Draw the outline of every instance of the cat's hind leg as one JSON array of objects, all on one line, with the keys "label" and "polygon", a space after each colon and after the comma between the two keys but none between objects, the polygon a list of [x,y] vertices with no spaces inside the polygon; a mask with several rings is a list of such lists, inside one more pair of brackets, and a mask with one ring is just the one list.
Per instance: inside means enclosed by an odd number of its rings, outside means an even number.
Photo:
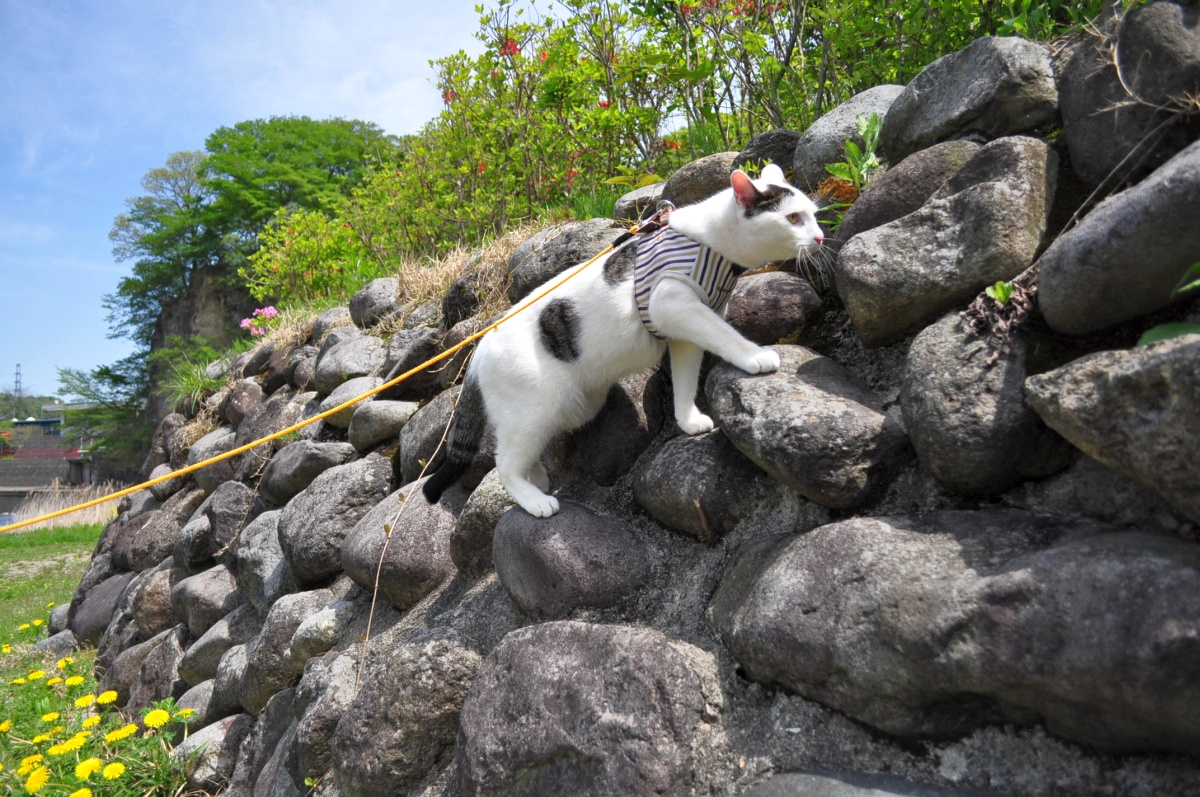
[{"label": "cat's hind leg", "polygon": [[543,492],[548,494],[550,486],[548,474],[542,462],[538,458],[531,469],[529,475],[530,482]]},{"label": "cat's hind leg", "polygon": [[702,413],[696,405],[695,399],[704,350],[692,343],[678,339],[669,341],[670,358],[674,398],[674,410],[677,423],[684,432],[691,435],[701,434],[712,430],[714,426],[713,419]]},{"label": "cat's hind leg", "polygon": [[682,340],[696,345],[716,355],[751,374],[768,373],[777,370],[781,363],[778,353],[747,340],[706,304],[693,289],[680,279],[664,278],[654,288],[649,301],[648,308],[652,323],[668,340]]},{"label": "cat's hind leg", "polygon": [[549,517],[559,510],[558,499],[544,492],[549,486],[547,476],[539,458],[550,437],[542,430],[526,428],[507,429],[496,426],[496,464],[499,478],[512,499],[527,512],[536,517]]}]

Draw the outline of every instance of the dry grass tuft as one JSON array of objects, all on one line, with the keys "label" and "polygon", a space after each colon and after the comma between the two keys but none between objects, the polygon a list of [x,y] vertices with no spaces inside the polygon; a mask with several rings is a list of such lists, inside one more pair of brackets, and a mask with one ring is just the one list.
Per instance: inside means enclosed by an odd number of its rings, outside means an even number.
[{"label": "dry grass tuft", "polygon": [[[17,519],[21,521],[49,514],[113,494],[125,486],[112,482],[94,485],[66,486],[55,480],[50,486],[22,501],[13,512]],[[21,531],[83,525],[106,524],[117,517],[117,502],[116,500],[31,525]]]}]

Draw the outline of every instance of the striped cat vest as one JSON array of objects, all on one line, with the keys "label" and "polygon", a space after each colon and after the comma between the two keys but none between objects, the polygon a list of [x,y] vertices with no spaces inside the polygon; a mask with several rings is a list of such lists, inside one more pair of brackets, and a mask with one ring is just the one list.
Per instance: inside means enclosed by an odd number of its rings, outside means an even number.
[{"label": "striped cat vest", "polygon": [[746,269],[712,249],[683,235],[666,224],[638,242],[634,268],[634,284],[635,298],[642,322],[648,331],[657,338],[664,338],[651,323],[648,306],[651,293],[660,280],[669,278],[679,280],[689,285],[706,304],[718,313],[722,313],[730,297],[737,279]]}]

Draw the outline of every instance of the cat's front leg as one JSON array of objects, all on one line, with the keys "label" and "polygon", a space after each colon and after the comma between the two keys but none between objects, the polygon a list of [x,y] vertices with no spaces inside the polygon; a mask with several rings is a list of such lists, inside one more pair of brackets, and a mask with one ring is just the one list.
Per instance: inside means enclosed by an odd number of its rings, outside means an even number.
[{"label": "cat's front leg", "polygon": [[681,340],[670,340],[669,344],[674,400],[674,408],[676,420],[681,429],[688,434],[695,435],[710,431],[715,427],[712,418],[702,413],[696,405],[695,400],[704,350],[694,344]]},{"label": "cat's front leg", "polygon": [[776,351],[756,345],[745,338],[699,298],[695,290],[679,279],[662,279],[652,292],[648,307],[653,324],[667,339],[689,342],[716,355],[751,374],[769,373],[779,369],[781,361]]}]

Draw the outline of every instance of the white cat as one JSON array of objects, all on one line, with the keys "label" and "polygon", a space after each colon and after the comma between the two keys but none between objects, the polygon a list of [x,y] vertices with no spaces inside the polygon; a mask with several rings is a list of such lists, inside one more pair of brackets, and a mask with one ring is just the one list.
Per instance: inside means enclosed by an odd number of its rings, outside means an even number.
[{"label": "white cat", "polygon": [[[422,490],[431,503],[464,474],[480,444],[486,422],[491,421],[496,435],[496,464],[501,482],[516,502],[533,516],[548,517],[559,510],[558,499],[546,493],[550,483],[539,456],[554,436],[587,423],[599,412],[613,383],[626,376],[659,363],[665,346],[670,352],[676,422],[688,435],[711,431],[713,419],[701,413],[694,402],[704,349],[751,373],[768,373],[780,367],[779,355],[745,339],[722,318],[735,277],[747,269],[816,252],[824,241],[814,203],[786,182],[780,167],[769,165],[755,181],[738,169],[731,175],[730,188],[702,202],[674,210],[662,231],[633,238],[545,297],[527,300],[509,311],[510,320],[481,339],[463,383],[445,465],[427,480]],[[679,272],[695,265],[700,273],[691,278]]]}]

